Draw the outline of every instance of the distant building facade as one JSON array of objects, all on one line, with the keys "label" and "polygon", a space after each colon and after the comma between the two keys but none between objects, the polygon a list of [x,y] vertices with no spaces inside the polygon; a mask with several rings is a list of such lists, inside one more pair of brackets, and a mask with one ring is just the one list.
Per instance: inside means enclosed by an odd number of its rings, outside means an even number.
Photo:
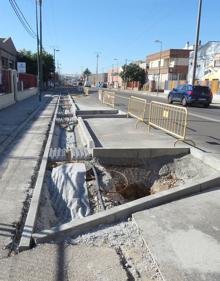
[{"label": "distant building facade", "polygon": [[88,76],[88,80],[91,81],[92,84],[95,85],[100,82],[101,83],[107,83],[108,81],[108,73],[100,73],[96,74],[92,74]]},{"label": "distant building facade", "polygon": [[6,69],[4,70],[11,69],[16,69],[17,53],[17,51],[11,38],[10,37],[8,38],[0,38],[0,70]]},{"label": "distant building facade", "polygon": [[108,70],[108,83],[109,87],[116,88],[121,88],[123,84],[123,81],[121,77],[120,76],[120,72],[122,71],[122,67],[115,67]]},{"label": "distant building facade", "polygon": [[[148,79],[151,81],[155,80],[156,81],[158,80],[159,72],[160,72],[160,82],[164,82],[167,80],[186,80],[187,78],[188,70],[189,58],[190,50],[186,49],[168,49],[170,50],[165,50],[160,53],[160,52],[152,54],[147,56],[146,60],[148,65],[149,65],[148,74]],[[161,61],[161,66],[160,63],[160,59]],[[159,70],[160,67],[160,71]]]},{"label": "distant building facade", "polygon": [[[197,60],[196,75],[196,79],[201,80],[208,80],[219,79],[220,81],[220,41],[210,41],[205,44],[200,46],[198,50]],[[188,80],[191,84],[193,72],[193,65],[194,51],[190,51],[189,61]]]}]

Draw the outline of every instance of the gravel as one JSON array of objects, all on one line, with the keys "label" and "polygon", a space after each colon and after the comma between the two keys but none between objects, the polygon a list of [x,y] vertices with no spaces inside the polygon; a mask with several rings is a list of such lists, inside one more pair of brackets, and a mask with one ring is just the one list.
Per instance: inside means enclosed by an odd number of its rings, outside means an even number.
[{"label": "gravel", "polygon": [[152,256],[147,246],[145,245],[141,235],[135,223],[130,219],[128,221],[124,221],[116,224],[104,225],[106,226],[101,225],[92,231],[84,233],[81,235],[76,237],[68,238],[66,242],[72,245],[82,245],[92,247],[105,247],[114,248],[120,256],[123,266],[132,278],[134,278],[130,280],[141,280],[150,281],[154,280],[161,281],[163,280],[156,262]]}]

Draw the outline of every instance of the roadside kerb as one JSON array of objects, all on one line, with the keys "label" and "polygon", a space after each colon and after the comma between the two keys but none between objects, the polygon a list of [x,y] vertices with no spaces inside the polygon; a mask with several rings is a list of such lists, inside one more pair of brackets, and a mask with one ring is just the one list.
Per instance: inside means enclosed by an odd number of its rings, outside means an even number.
[{"label": "roadside kerb", "polygon": [[131,116],[137,119],[136,128],[139,121],[140,122],[144,122],[145,114],[145,113],[148,108],[149,111],[149,104],[146,99],[139,98],[137,97],[132,96],[129,98],[128,109],[127,116]]},{"label": "roadside kerb", "polygon": [[115,93],[113,92],[108,91],[104,91],[102,95],[103,96],[102,99],[103,104],[106,104],[113,107],[114,109],[115,105]]},{"label": "roadside kerb", "polygon": [[78,117],[78,123],[81,134],[79,134],[83,137],[83,141],[84,143],[87,147],[90,153],[91,151],[95,146],[95,144],[85,124],[82,118],[83,117]]},{"label": "roadside kerb", "polygon": [[60,96],[57,100],[57,102],[52,118],[51,116],[52,121],[46,145],[43,156],[41,162],[39,171],[36,183],[34,189],[33,194],[28,212],[25,223],[22,233],[19,245],[19,251],[21,251],[26,250],[30,248],[31,240],[31,236],[34,230],[35,225],[39,206],[43,184],[46,169],[48,156],[52,141],[53,133],[54,132],[56,116],[58,111]]},{"label": "roadside kerb", "polygon": [[108,224],[113,223],[126,218],[136,212],[151,208],[177,200],[181,199],[185,197],[197,194],[212,187],[216,187],[216,184],[220,184],[220,180],[219,173],[199,180],[192,185],[188,184],[181,187],[177,187],[164,191],[145,197],[136,200],[95,214],[81,219],[77,219],[72,221],[53,228],[47,230],[43,230],[38,233],[34,233],[32,236],[36,243],[42,243],[52,241],[61,240],[68,236],[78,235],[84,231],[88,231],[97,226],[101,224]]},{"label": "roadside kerb", "polygon": [[207,165],[208,165],[214,169],[220,171],[220,157],[219,155],[213,156],[212,154],[205,152],[202,151],[196,148],[192,147],[191,146],[190,151],[191,155],[203,162]]}]

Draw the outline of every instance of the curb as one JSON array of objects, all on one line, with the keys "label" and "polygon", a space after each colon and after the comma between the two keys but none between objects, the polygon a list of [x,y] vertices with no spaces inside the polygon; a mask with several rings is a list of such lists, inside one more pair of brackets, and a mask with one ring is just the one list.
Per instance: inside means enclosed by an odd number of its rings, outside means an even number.
[{"label": "curb", "polygon": [[22,233],[19,245],[19,251],[21,251],[26,250],[30,248],[31,238],[31,236],[33,232],[36,220],[40,201],[41,193],[46,169],[47,161],[52,140],[55,123],[56,116],[58,109],[59,102],[59,98],[58,97],[57,103],[55,109],[51,118],[52,122],[47,140],[46,146],[44,152],[41,162],[39,171],[33,194],[28,212],[25,223]]},{"label": "curb", "polygon": [[95,146],[95,144],[85,124],[82,118],[83,117],[78,117],[78,123],[81,134],[80,134],[83,138],[83,140],[89,150],[93,149]]},{"label": "curb", "polygon": [[175,188],[160,192],[156,194],[152,195],[121,205],[105,211],[100,212],[90,216],[75,220],[47,230],[44,230],[38,233],[34,233],[32,236],[36,243],[42,243],[51,241],[55,241],[65,239],[66,236],[78,235],[84,231],[88,231],[97,226],[101,224],[108,224],[116,222],[120,220],[128,217],[132,214],[143,210],[151,208],[190,196],[201,192],[217,185],[220,184],[220,179],[219,174],[214,174],[214,175],[207,177],[202,180],[198,181],[193,185],[188,184],[184,186]]}]

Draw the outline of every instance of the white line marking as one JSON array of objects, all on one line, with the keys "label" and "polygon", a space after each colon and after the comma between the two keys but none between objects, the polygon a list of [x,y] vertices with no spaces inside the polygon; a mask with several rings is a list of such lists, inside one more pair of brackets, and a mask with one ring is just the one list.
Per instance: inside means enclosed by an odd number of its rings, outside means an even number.
[{"label": "white line marking", "polygon": [[214,122],[220,123],[220,120],[209,117],[205,117],[198,114],[193,113],[189,113],[190,116],[192,116],[202,119]]}]

